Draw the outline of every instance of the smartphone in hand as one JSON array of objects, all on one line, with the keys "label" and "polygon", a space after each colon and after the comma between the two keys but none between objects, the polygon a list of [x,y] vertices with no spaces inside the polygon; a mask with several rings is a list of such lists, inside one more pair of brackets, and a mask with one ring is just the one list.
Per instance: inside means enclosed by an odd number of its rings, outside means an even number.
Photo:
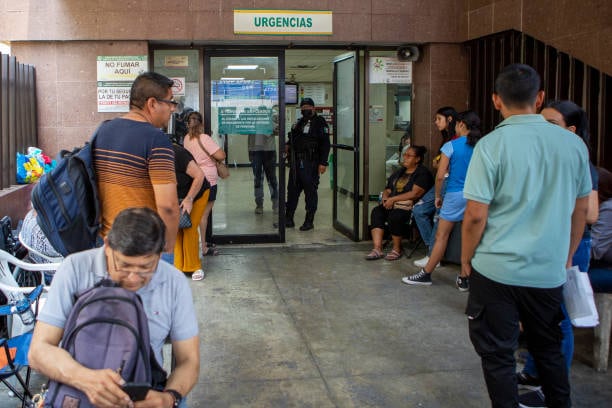
[{"label": "smartphone in hand", "polygon": [[151,388],[149,384],[145,383],[127,383],[122,386],[123,391],[126,392],[132,401],[140,401],[145,399],[148,392]]}]

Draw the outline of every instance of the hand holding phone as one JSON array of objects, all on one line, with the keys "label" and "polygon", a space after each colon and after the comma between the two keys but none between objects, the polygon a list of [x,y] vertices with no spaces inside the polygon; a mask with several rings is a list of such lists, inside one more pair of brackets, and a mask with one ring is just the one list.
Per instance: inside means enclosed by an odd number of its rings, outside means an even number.
[{"label": "hand holding phone", "polygon": [[132,401],[140,401],[145,399],[148,392],[151,388],[149,384],[145,383],[127,383],[122,386],[123,391],[129,396]]}]

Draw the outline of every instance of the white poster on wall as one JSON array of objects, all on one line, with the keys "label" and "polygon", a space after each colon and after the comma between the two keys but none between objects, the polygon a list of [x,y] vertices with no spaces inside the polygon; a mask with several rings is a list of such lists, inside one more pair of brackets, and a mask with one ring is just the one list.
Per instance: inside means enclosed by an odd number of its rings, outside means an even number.
[{"label": "white poster on wall", "polygon": [[136,77],[148,70],[148,63],[147,56],[97,56],[97,100],[98,112],[129,112],[129,97],[131,85]]},{"label": "white poster on wall", "polygon": [[369,83],[376,83],[408,84],[412,83],[412,62],[408,61],[400,61],[393,57],[369,57]]},{"label": "white poster on wall", "polygon": [[316,106],[325,106],[326,102],[326,89],[324,83],[304,83],[300,85],[300,100],[307,97],[312,98]]}]

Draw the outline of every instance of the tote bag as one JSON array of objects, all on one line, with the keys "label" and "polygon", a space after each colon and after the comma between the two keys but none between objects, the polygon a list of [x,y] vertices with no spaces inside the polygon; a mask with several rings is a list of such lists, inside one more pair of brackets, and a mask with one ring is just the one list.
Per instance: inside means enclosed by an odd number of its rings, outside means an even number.
[{"label": "tote bag", "polygon": [[563,299],[572,324],[576,327],[593,327],[599,325],[598,313],[595,304],[593,292],[587,272],[581,272],[576,265],[567,270],[567,280],[563,287]]}]

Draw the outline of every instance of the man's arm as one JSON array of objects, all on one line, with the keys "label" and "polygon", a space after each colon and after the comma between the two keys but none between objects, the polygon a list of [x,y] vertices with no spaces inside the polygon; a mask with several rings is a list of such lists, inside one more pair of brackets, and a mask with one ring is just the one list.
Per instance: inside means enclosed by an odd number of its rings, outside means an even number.
[{"label": "man's arm", "polygon": [[[178,391],[184,397],[187,395],[198,381],[200,364],[199,343],[199,336],[194,337],[186,340],[172,342],[172,352],[175,359],[175,366],[167,380],[166,389],[170,389]],[[173,396],[169,393],[163,392],[149,391],[145,400],[134,403],[134,408],[143,408],[164,406],[165,407],[171,407],[174,400]]]},{"label": "man's arm", "polygon": [[92,370],[83,366],[73,359],[67,351],[58,346],[63,334],[63,329],[43,322],[39,320],[35,327],[28,355],[29,363],[32,368],[53,380],[73,387],[83,391],[94,405],[100,407],[113,407],[122,406],[127,407],[130,402],[128,395],[123,392],[120,386],[124,381],[118,373],[110,369],[98,370]]},{"label": "man's arm", "polygon": [[568,256],[566,264],[566,268],[570,268],[572,265],[572,259],[574,254],[577,249],[585,229],[586,220],[589,203],[589,196],[576,199],[574,210],[571,217],[571,223],[570,244]]},{"label": "man's arm", "polygon": [[487,222],[489,205],[468,199],[464,216],[462,227],[462,239],[461,262],[461,276],[467,277],[472,273],[471,260],[473,257],[476,249],[481,240]]},{"label": "man's arm", "polygon": [[164,184],[153,184],[153,189],[158,213],[164,222],[166,227],[166,233],[165,242],[166,240],[165,252],[173,252],[178,230],[179,216],[180,218],[177,192],[175,183],[168,183]]}]

